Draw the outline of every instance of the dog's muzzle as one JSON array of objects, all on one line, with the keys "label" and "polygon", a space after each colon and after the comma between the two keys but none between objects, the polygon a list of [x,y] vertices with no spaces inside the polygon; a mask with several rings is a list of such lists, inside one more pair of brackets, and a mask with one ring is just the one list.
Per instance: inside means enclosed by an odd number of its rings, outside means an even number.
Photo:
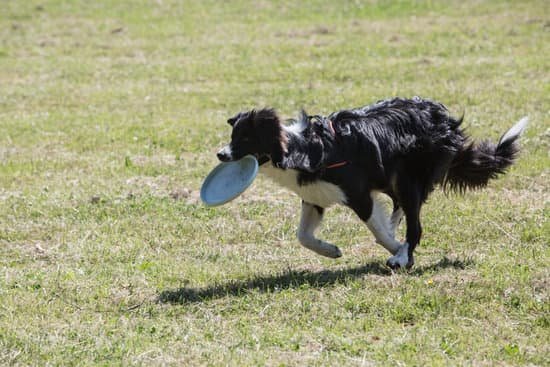
[{"label": "dog's muzzle", "polygon": [[232,153],[231,149],[229,145],[227,145],[220,150],[218,151],[217,156],[220,161],[224,162],[228,162],[232,160],[233,160]]}]

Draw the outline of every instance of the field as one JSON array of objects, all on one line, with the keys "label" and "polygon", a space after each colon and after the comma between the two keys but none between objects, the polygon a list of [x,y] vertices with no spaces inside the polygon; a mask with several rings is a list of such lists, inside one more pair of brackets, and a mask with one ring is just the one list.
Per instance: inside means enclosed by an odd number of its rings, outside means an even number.
[{"label": "field", "polygon": [[[384,365],[550,365],[550,7],[547,1],[263,1],[189,1],[153,0],[125,1],[3,0],[0,13],[0,365],[218,365],[361,366]],[[531,124],[522,139],[523,150],[517,165],[483,191],[460,195],[435,192],[422,211],[424,234],[413,270],[393,273],[384,265],[388,255],[351,211],[339,206],[329,210],[319,236],[338,245],[345,256],[336,260],[324,259],[301,247],[295,238],[301,200],[261,176],[244,195],[224,207],[206,208],[197,197],[203,177],[217,164],[215,153],[229,139],[230,129],[224,120],[241,110],[272,105],[287,119],[303,108],[315,115],[367,104],[390,96],[433,98],[446,104],[455,116],[465,113],[465,126],[473,137],[495,139],[526,114]]]}]

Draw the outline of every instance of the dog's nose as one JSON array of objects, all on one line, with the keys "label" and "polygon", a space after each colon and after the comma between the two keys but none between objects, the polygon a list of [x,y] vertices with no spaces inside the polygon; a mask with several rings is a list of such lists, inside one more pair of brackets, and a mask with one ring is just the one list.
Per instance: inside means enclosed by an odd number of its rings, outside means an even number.
[{"label": "dog's nose", "polygon": [[226,155],[222,152],[221,151],[217,153],[217,156],[220,161],[226,161],[228,160]]},{"label": "dog's nose", "polygon": [[218,151],[217,156],[219,160],[223,162],[227,162],[231,160],[232,156],[231,157],[231,152],[228,146],[227,146]]}]

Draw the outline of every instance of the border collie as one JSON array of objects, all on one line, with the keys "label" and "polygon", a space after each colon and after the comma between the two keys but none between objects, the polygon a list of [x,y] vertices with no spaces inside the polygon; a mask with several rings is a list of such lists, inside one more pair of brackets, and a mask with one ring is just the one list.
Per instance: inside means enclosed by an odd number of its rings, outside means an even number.
[{"label": "border collie", "polygon": [[[259,161],[261,171],[278,183],[299,195],[302,200],[302,212],[297,237],[303,246],[321,255],[333,258],[341,257],[340,248],[316,238],[314,232],[321,222],[325,208],[335,204],[342,204],[351,208],[373,233],[377,241],[392,254],[386,264],[393,269],[410,268],[414,263],[413,253],[421,238],[420,209],[437,184],[444,188],[460,192],[485,187],[489,180],[504,172],[514,161],[519,151],[517,140],[529,121],[524,117],[503,135],[497,144],[488,141],[472,142],[460,126],[462,119],[453,118],[442,104],[417,97],[410,99],[395,98],[364,107],[336,112],[328,116],[309,116],[304,112],[290,124],[283,124],[273,109],[253,110],[239,113],[227,121],[232,127],[231,142],[216,154],[222,162],[237,160],[252,153]],[[406,221],[406,241],[401,243],[395,239],[395,232],[404,214]],[[393,212],[388,216],[380,197],[383,192],[393,200]]]}]

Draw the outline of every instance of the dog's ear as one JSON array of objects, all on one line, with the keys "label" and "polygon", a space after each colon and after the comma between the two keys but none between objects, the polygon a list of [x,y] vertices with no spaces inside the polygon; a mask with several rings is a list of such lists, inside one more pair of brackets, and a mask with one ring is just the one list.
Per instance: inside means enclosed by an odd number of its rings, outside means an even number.
[{"label": "dog's ear", "polygon": [[242,115],[242,113],[239,113],[234,116],[228,119],[227,122],[232,128],[239,119]]},{"label": "dog's ear", "polygon": [[227,120],[227,123],[233,127],[241,119],[249,117],[250,115],[254,113],[253,109],[252,111],[244,112],[240,112],[235,115]]},{"label": "dog's ear", "polygon": [[237,120],[237,118],[235,117],[231,117],[233,118],[229,118],[227,121],[228,124],[233,127],[235,123]]}]

